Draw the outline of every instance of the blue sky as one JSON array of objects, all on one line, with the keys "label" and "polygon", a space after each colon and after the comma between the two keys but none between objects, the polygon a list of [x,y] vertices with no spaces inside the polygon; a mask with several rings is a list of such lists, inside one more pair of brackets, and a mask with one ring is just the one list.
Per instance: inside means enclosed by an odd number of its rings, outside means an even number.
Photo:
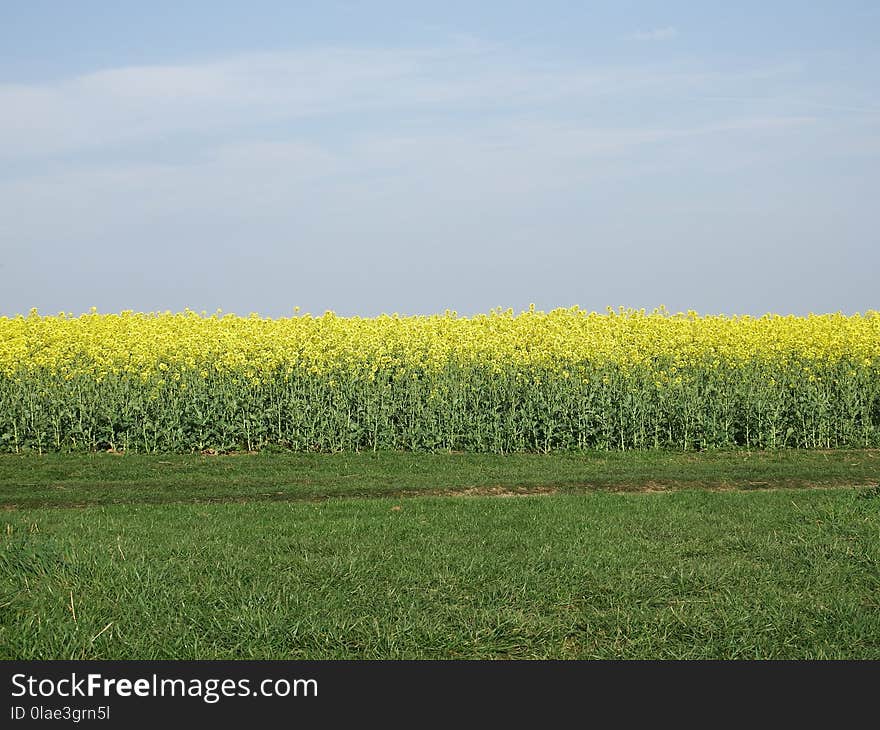
[{"label": "blue sky", "polygon": [[479,312],[495,307],[625,306],[721,313],[797,313],[879,309],[880,239],[876,212],[880,191],[880,9],[876,2],[750,3],[619,2],[615,3],[159,2],[32,2],[5,4],[0,32],[0,315],[29,311],[217,310],[280,316],[294,309],[345,314]]}]

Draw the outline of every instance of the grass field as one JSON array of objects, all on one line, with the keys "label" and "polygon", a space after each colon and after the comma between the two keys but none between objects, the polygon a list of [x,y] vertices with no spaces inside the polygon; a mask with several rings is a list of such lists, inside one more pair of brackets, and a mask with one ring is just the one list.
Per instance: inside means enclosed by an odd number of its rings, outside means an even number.
[{"label": "grass field", "polygon": [[0,658],[299,658],[880,658],[880,453],[870,451],[673,453],[649,452],[569,456],[379,453],[375,454],[136,457],[111,455],[0,457],[0,502],[4,507],[0,557]]}]

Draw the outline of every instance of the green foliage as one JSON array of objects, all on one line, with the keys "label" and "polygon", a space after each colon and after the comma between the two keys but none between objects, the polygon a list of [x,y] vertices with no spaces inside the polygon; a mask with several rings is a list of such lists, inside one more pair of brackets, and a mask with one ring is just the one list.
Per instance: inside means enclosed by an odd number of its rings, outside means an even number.
[{"label": "green foliage", "polygon": [[645,368],[585,364],[571,371],[513,365],[499,371],[476,365],[449,364],[444,370],[349,369],[317,374],[281,371],[256,379],[228,372],[203,376],[195,369],[146,380],[134,375],[55,375],[38,370],[0,377],[0,451],[95,451],[172,452],[281,450],[330,452],[369,450],[445,450],[492,453],[648,449],[700,450],[722,448],[821,448],[880,446],[880,373],[875,366],[861,366],[842,360],[810,368],[791,360],[775,364],[758,360],[741,365],[709,364],[667,370],[655,363]]}]

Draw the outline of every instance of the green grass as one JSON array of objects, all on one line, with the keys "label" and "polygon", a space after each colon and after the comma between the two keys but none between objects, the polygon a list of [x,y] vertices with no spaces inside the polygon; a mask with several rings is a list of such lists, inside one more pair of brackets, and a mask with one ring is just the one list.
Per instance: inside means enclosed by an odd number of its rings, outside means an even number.
[{"label": "green grass", "polygon": [[[878,483],[878,453],[731,453],[503,457],[395,454],[319,456],[161,457],[11,457],[0,459],[0,499],[9,507],[0,519],[0,659],[85,659],[650,658],[880,658],[880,487],[852,486]],[[475,485],[515,488],[553,483],[561,492],[508,498],[452,495]],[[660,484],[669,491],[633,491]],[[703,484],[743,489],[699,489]]]},{"label": "green grass", "polygon": [[0,507],[23,507],[211,501],[315,499],[348,496],[374,497],[438,494],[463,491],[525,491],[550,488],[564,492],[583,492],[597,489],[622,490],[705,488],[761,489],[770,487],[845,486],[875,484],[880,476],[880,450],[783,451],[742,451],[689,453],[649,451],[633,452],[596,452],[564,455],[420,454],[405,452],[376,452],[328,454],[264,454],[231,456],[106,454],[76,455],[0,455]]}]

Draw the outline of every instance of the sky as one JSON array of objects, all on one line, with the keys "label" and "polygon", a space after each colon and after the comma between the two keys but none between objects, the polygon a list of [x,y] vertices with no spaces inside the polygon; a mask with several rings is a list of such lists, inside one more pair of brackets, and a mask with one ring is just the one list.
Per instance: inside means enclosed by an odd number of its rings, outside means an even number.
[{"label": "sky", "polygon": [[480,313],[494,308],[626,307],[719,314],[862,312],[880,307],[880,3],[866,2],[479,2],[129,1],[0,1],[0,315],[39,312],[197,311],[288,316],[295,311],[346,315]]}]

